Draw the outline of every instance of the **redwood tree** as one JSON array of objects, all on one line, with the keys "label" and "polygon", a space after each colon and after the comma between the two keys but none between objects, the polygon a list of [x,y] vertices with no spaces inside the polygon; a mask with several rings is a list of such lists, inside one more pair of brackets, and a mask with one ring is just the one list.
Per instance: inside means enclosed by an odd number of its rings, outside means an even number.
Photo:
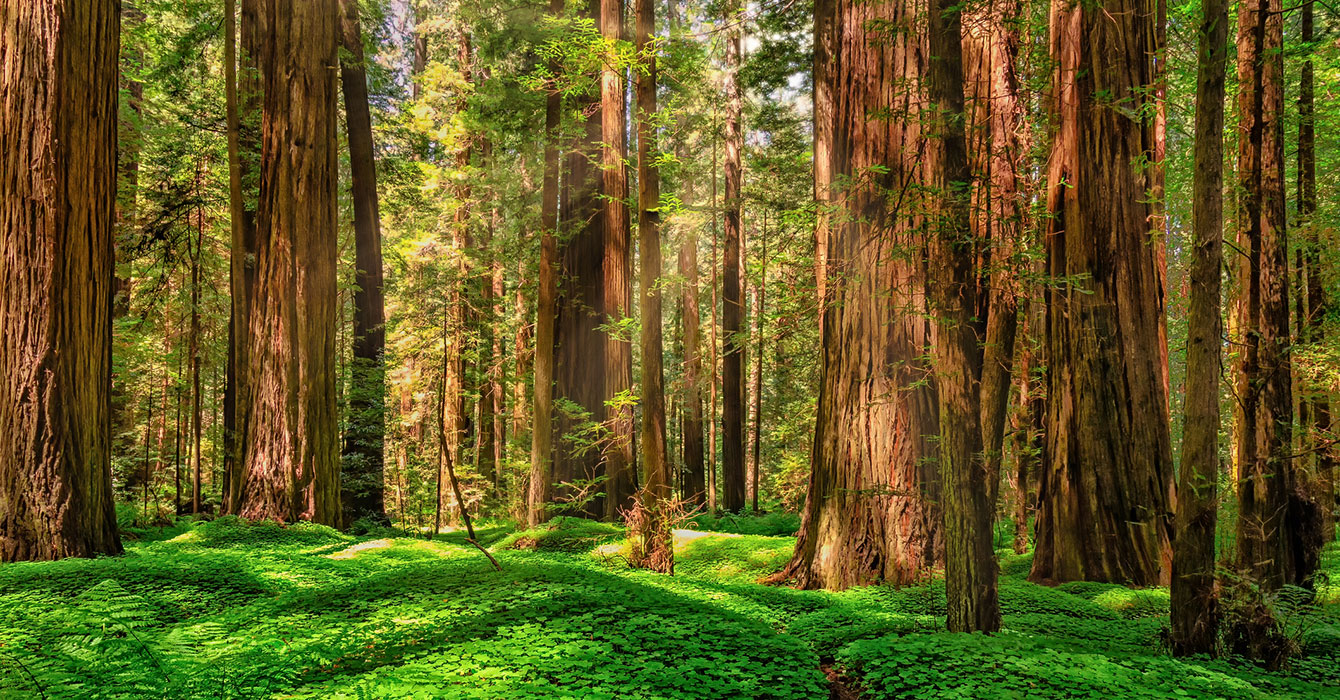
[{"label": "redwood tree", "polygon": [[833,98],[832,181],[849,183],[831,194],[835,215],[830,219],[827,304],[823,314],[820,390],[809,487],[795,554],[778,578],[793,578],[803,588],[842,588],[879,581],[904,584],[918,579],[942,554],[932,436],[937,430],[937,397],[922,359],[931,341],[920,261],[925,258],[918,202],[905,201],[896,209],[889,206],[889,192],[918,193],[903,186],[921,177],[919,112],[923,101],[915,87],[924,67],[920,63],[922,34],[914,31],[888,32],[889,25],[913,30],[915,4],[896,1],[833,0],[829,19],[816,19],[816,27],[831,27],[832,37],[815,39],[833,47],[832,62],[824,72]]},{"label": "redwood tree", "polygon": [[120,30],[119,3],[114,0],[23,0],[0,9],[0,90],[6,104],[0,111],[0,307],[7,328],[0,341],[0,563],[120,553],[110,471],[111,318],[114,271],[113,237],[116,188],[117,79]]},{"label": "redwood tree", "polygon": [[336,205],[336,81],[337,11],[335,0],[289,3],[285,0],[262,0],[260,9],[264,28],[259,59],[263,83],[260,188],[257,221],[256,289],[250,301],[250,401],[238,511],[243,517],[285,522],[302,519],[333,525],[339,521],[338,422],[335,397]]},{"label": "redwood tree", "polygon": [[1215,652],[1217,625],[1215,586],[1215,539],[1218,505],[1221,343],[1221,287],[1223,200],[1223,147],[1225,80],[1228,45],[1228,4],[1226,0],[1204,0],[1200,25],[1196,108],[1192,230],[1194,246],[1190,276],[1185,413],[1181,459],[1178,482],[1176,531],[1171,572],[1171,631],[1173,652],[1180,655],[1205,654]]},{"label": "redwood tree", "polygon": [[722,461],[723,505],[726,511],[737,512],[744,508],[746,492],[744,437],[745,399],[744,352],[747,339],[742,329],[743,311],[743,291],[741,279],[741,204],[743,136],[741,130],[741,99],[738,73],[741,66],[741,21],[738,2],[728,5],[726,44],[724,166],[724,242],[722,276]]},{"label": "redwood tree", "polygon": [[1104,0],[1098,3],[1052,0],[1053,105],[1056,123],[1048,174],[1046,245],[1050,282],[1046,292],[1049,389],[1046,453],[1040,484],[1035,554],[1031,579],[1042,582],[1085,580],[1153,585],[1166,580],[1170,544],[1172,463],[1165,375],[1164,289],[1155,213],[1149,194],[1155,183],[1155,125],[1149,107],[1154,97],[1155,16],[1146,4],[1132,0]]},{"label": "redwood tree", "polygon": [[363,517],[385,521],[383,472],[385,411],[385,376],[383,358],[385,341],[382,257],[376,171],[358,0],[341,0],[341,82],[345,106],[354,210],[355,256],[356,261],[352,349],[348,392],[349,416],[342,457],[341,488],[343,518],[346,524]]}]

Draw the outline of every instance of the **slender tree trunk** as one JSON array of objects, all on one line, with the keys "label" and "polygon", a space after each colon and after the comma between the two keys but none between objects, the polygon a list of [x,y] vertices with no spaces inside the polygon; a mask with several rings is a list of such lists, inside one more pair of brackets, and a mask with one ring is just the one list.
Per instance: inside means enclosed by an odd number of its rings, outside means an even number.
[{"label": "slender tree trunk", "polygon": [[[494,234],[496,207],[489,207],[488,220],[482,229],[477,253],[483,262],[480,266],[480,280],[481,298],[479,307],[486,316],[478,325],[480,339],[477,353],[479,388],[476,472],[497,489],[499,461],[495,453],[498,443],[495,423],[499,417],[500,385],[497,373],[501,368],[500,338],[495,326],[501,325],[502,315],[499,305],[502,291],[495,288],[494,281],[498,262],[494,259],[491,247]],[[490,138],[483,136],[480,147],[482,167],[492,168],[493,146]]]},{"label": "slender tree trunk", "polygon": [[671,496],[670,471],[666,448],[666,425],[663,362],[660,215],[660,173],[654,162],[658,156],[654,121],[657,113],[657,62],[653,42],[655,27],[655,0],[635,0],[635,45],[643,68],[637,72],[636,92],[638,155],[638,219],[640,266],[639,289],[642,417],[640,437],[644,483],[638,494],[641,516],[638,531],[632,533],[632,561],[634,565],[664,573],[673,573],[674,550],[666,508]]},{"label": "slender tree trunk", "polygon": [[1047,253],[1051,284],[1047,289],[1049,378],[1046,463],[1041,474],[1037,539],[1031,579],[1040,582],[1087,580],[1152,585],[1167,581],[1173,506],[1169,499],[1173,474],[1164,366],[1163,279],[1157,229],[1150,231],[1157,212],[1148,195],[1156,178],[1156,147],[1154,120],[1125,117],[1153,105],[1155,82],[1156,20],[1147,5],[1133,0],[1108,0],[1096,5],[1054,0],[1052,7],[1052,55],[1055,62],[1053,107],[1058,125],[1049,166]]},{"label": "slender tree trunk", "polygon": [[756,290],[756,314],[755,323],[757,334],[754,379],[753,404],[754,420],[751,455],[752,473],[752,499],[751,508],[754,513],[759,513],[761,440],[763,428],[763,363],[765,343],[764,318],[768,262],[767,239],[767,211],[762,214],[762,231],[760,237],[760,278]]},{"label": "slender tree trunk", "polygon": [[[556,90],[551,90],[546,97],[544,160],[541,212],[541,244],[535,327],[533,401],[534,425],[532,429],[530,482],[528,496],[528,523],[532,528],[548,518],[546,507],[552,500],[553,468],[553,396],[555,345],[555,324],[558,314],[557,302],[558,252],[557,236],[560,156],[557,143],[561,112],[561,94]],[[551,0],[550,13],[557,18],[563,11],[563,0]],[[557,70],[557,62],[551,62],[550,70]]]},{"label": "slender tree trunk", "polygon": [[0,114],[0,266],[0,310],[7,325],[0,346],[0,563],[120,553],[113,499],[110,464],[111,312],[114,272],[113,244],[116,190],[117,81],[120,19],[117,1],[27,0],[9,4],[1,14],[0,91],[6,104]]},{"label": "slender tree trunk", "polygon": [[682,424],[683,438],[683,458],[685,466],[682,489],[684,499],[700,507],[706,504],[706,480],[704,454],[701,341],[698,278],[697,237],[695,229],[687,228],[683,231],[678,260],[679,273],[683,280],[681,303],[685,394]]},{"label": "slender tree trunk", "polygon": [[[602,136],[601,159],[604,232],[603,287],[606,334],[605,372],[606,376],[605,412],[609,438],[603,456],[607,475],[605,513],[606,520],[617,520],[621,512],[630,506],[635,490],[634,421],[633,407],[626,397],[632,386],[632,342],[619,327],[631,314],[631,247],[628,205],[628,179],[624,161],[626,153],[626,126],[625,87],[623,74],[610,56],[601,75],[601,102]],[[611,41],[623,38],[623,0],[600,0],[600,26],[602,36]]]},{"label": "slender tree trunk", "polygon": [[[470,426],[465,393],[465,346],[469,333],[469,290],[472,280],[469,261],[470,235],[470,204],[472,196],[471,177],[463,176],[455,186],[456,211],[453,218],[450,249],[455,270],[448,295],[448,333],[444,351],[444,410],[442,414],[445,448],[453,464],[461,462]],[[457,48],[457,67],[465,84],[472,82],[472,50],[470,33],[461,27]],[[459,174],[470,168],[473,152],[472,135],[465,134],[455,156],[455,167]],[[465,98],[460,98],[457,104],[458,111],[467,109]]]},{"label": "slender tree trunk", "polygon": [[386,396],[384,358],[385,332],[382,256],[375,156],[358,0],[341,0],[341,82],[345,108],[351,171],[355,242],[355,278],[353,330],[348,398],[348,420],[343,447],[341,483],[342,517],[345,525],[363,517],[386,523],[384,485],[385,405]]},{"label": "slender tree trunk", "polygon": [[[201,360],[200,356],[201,334],[200,302],[201,298],[201,263],[204,223],[203,198],[197,212],[197,229],[191,261],[191,312],[189,350],[192,388],[191,427],[191,458],[190,465],[192,482],[191,513],[200,513],[202,502],[202,474],[201,455],[202,433],[202,415]],[[203,163],[200,172],[203,176]]]},{"label": "slender tree trunk", "polygon": [[255,220],[259,174],[259,140],[261,88],[257,59],[259,46],[260,0],[241,0],[240,34],[243,56],[237,57],[238,29],[235,0],[228,0],[225,15],[225,97],[227,117],[229,166],[230,254],[229,286],[231,298],[228,345],[228,359],[224,405],[224,432],[225,454],[223,498],[223,512],[237,514],[241,490],[241,474],[245,457],[246,431],[249,423],[250,391],[247,383],[250,371],[249,352],[250,310],[256,282],[255,260],[256,256]]},{"label": "slender tree trunk", "polygon": [[[833,193],[833,208],[843,213],[830,218],[827,303],[823,315],[821,375],[810,482],[794,557],[777,578],[794,578],[801,587],[837,589],[880,581],[901,584],[918,580],[942,556],[941,517],[935,505],[934,440],[938,412],[936,390],[922,359],[932,339],[926,315],[921,259],[925,253],[922,229],[908,212],[921,211],[920,189],[905,186],[922,177],[920,111],[923,98],[908,87],[923,73],[924,31],[888,33],[890,23],[909,22],[914,13],[911,3],[834,0],[829,18],[816,20],[816,27],[830,27],[834,36],[815,40],[834,47],[833,55],[843,57],[826,72],[835,114],[830,164],[833,181],[850,183]],[[898,208],[889,207],[890,192],[906,193]],[[909,113],[910,117],[890,119],[871,115]]]},{"label": "slender tree trunk", "polygon": [[718,419],[719,393],[720,344],[718,336],[720,303],[720,293],[718,255],[720,248],[718,182],[719,177],[718,140],[714,123],[711,197],[712,201],[712,252],[710,264],[711,274],[710,286],[712,290],[710,331],[709,336],[709,368],[707,380],[709,388],[708,442],[707,461],[707,499],[709,512],[716,515],[719,495],[717,462],[719,425]]},{"label": "slender tree trunk", "polygon": [[727,511],[738,512],[745,507],[745,464],[744,441],[745,399],[744,346],[747,341],[742,329],[743,307],[741,273],[741,209],[742,163],[741,99],[738,75],[741,64],[741,29],[738,3],[728,4],[726,21],[729,27],[726,39],[725,93],[726,110],[725,117],[724,199],[725,211],[722,305],[723,363],[722,369],[723,423],[723,459],[722,470],[724,506]]},{"label": "slender tree trunk", "polygon": [[1285,222],[1283,119],[1283,22],[1280,0],[1249,0],[1239,5],[1238,26],[1239,136],[1237,162],[1239,196],[1238,233],[1240,246],[1246,256],[1241,267],[1240,324],[1246,345],[1240,352],[1241,394],[1237,435],[1239,516],[1237,531],[1237,565],[1267,592],[1303,579],[1311,572],[1298,569],[1301,516],[1294,498],[1296,480],[1291,462],[1293,415],[1291,378],[1287,241]]},{"label": "slender tree trunk", "polygon": [[[1307,45],[1308,56],[1303,63],[1300,73],[1298,151],[1298,189],[1297,200],[1299,219],[1306,231],[1305,252],[1306,272],[1307,318],[1305,323],[1308,343],[1321,347],[1325,340],[1325,320],[1329,311],[1322,271],[1321,250],[1324,245],[1319,228],[1312,220],[1317,208],[1316,180],[1315,101],[1314,70],[1312,55],[1315,40],[1314,5],[1308,2],[1301,7],[1301,26],[1300,41]],[[1307,449],[1316,450],[1316,495],[1320,512],[1322,541],[1328,542],[1335,538],[1335,450],[1325,444],[1331,430],[1330,402],[1327,390],[1317,388],[1311,394],[1311,439]]]},{"label": "slender tree trunk", "polygon": [[336,526],[340,517],[338,421],[335,396],[336,260],[336,81],[337,11],[335,0],[321,0],[291,5],[283,0],[263,0],[261,7],[265,30],[260,58],[263,89],[262,175],[257,216],[256,289],[250,301],[249,414],[238,511],[243,517],[287,522],[305,519]]},{"label": "slender tree trunk", "polygon": [[1216,651],[1218,619],[1215,589],[1215,540],[1218,504],[1221,344],[1221,285],[1223,206],[1223,150],[1225,83],[1228,45],[1228,3],[1224,0],[1208,0],[1203,4],[1199,35],[1193,195],[1193,255],[1190,276],[1185,411],[1171,582],[1171,631],[1173,652],[1178,655],[1211,654]]}]

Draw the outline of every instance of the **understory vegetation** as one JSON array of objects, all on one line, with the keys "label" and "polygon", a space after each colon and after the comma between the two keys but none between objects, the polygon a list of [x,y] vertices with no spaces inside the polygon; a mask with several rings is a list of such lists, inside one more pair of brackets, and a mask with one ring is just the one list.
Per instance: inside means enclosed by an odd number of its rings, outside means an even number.
[{"label": "understory vegetation", "polygon": [[[945,591],[937,579],[913,587],[858,587],[841,592],[803,591],[756,582],[785,564],[795,544],[789,536],[677,530],[676,573],[671,577],[628,568],[625,540],[615,526],[567,518],[524,532],[502,523],[479,523],[476,538],[499,559],[500,573],[456,531],[430,540],[389,528],[354,537],[317,524],[282,526],[225,518],[130,530],[125,556],[10,565],[0,568],[0,698],[428,698],[571,697],[594,698],[824,698],[836,689],[840,697],[1263,698],[1340,698],[1340,586],[1323,582],[1310,600],[1273,599],[1286,633],[1303,651],[1279,672],[1234,657],[1173,659],[1165,650],[1168,591],[1081,582],[1049,588],[1024,581],[1031,557],[1000,550],[1003,631],[993,636],[945,633]],[[768,529],[768,517],[698,522],[735,530]],[[1323,570],[1340,581],[1340,552],[1334,543],[1325,552]]]}]

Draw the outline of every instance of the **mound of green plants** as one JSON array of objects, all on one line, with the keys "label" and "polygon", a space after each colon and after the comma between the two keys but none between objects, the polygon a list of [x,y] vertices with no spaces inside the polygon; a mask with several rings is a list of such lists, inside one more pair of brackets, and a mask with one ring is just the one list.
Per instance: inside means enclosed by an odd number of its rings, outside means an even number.
[{"label": "mound of green plants", "polygon": [[612,524],[577,517],[559,516],[538,527],[518,531],[502,538],[494,547],[498,549],[532,550],[566,552],[588,552],[600,545],[617,541],[626,536],[623,528]]},{"label": "mound of green plants", "polygon": [[725,513],[718,515],[703,513],[697,514],[687,521],[683,527],[700,531],[719,532],[749,535],[784,536],[794,536],[798,532],[800,524],[800,514],[783,511],[775,511],[757,514],[751,513]]}]

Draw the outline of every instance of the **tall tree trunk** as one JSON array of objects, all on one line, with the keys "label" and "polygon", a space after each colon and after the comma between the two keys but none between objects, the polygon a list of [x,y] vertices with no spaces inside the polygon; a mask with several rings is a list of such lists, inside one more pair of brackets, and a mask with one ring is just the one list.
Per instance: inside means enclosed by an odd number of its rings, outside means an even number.
[{"label": "tall tree trunk", "polygon": [[341,481],[342,515],[345,525],[361,517],[385,523],[384,464],[386,393],[384,360],[385,332],[382,255],[374,146],[358,0],[341,0],[341,82],[345,108],[352,184],[355,243],[355,279],[353,327],[348,395],[348,420],[343,447]]},{"label": "tall tree trunk", "polygon": [[[496,205],[488,207],[488,220],[482,228],[477,253],[482,262],[479,273],[481,294],[479,309],[486,315],[477,325],[480,335],[477,354],[479,389],[476,464],[476,472],[496,488],[498,481],[497,468],[499,464],[495,451],[498,445],[496,423],[499,416],[500,384],[497,373],[501,368],[499,337],[496,326],[501,325],[502,315],[499,306],[502,291],[495,288],[494,282],[497,263],[491,250],[497,210]],[[480,147],[482,168],[491,168],[493,159],[492,140],[487,136],[482,136]],[[487,193],[496,198],[496,193]]]},{"label": "tall tree trunk", "polygon": [[1237,565],[1268,592],[1300,580],[1311,572],[1297,569],[1299,514],[1294,507],[1295,474],[1291,463],[1293,411],[1291,377],[1283,132],[1283,22],[1280,0],[1249,0],[1239,5],[1238,26],[1239,134],[1237,164],[1239,197],[1238,236],[1245,258],[1241,267],[1240,324],[1244,337],[1239,369],[1243,391],[1240,399],[1237,436],[1239,516],[1237,531]]},{"label": "tall tree trunk", "polygon": [[827,264],[830,233],[830,211],[832,195],[831,150],[835,120],[832,81],[829,75],[836,59],[833,42],[833,0],[814,0],[812,92],[813,140],[813,192],[816,210],[814,237],[816,298],[818,322],[822,326],[827,296],[828,282]]},{"label": "tall tree trunk", "polygon": [[759,282],[756,288],[756,316],[754,322],[757,334],[754,376],[753,405],[754,419],[751,455],[751,473],[752,493],[751,511],[759,513],[760,470],[761,448],[763,425],[763,364],[765,343],[764,318],[768,264],[767,237],[767,212],[763,211],[760,239],[760,273]]},{"label": "tall tree trunk", "polygon": [[[469,265],[471,183],[473,174],[465,174],[471,165],[473,150],[473,134],[463,134],[455,156],[455,166],[459,179],[455,187],[456,207],[451,228],[450,249],[455,272],[450,285],[447,310],[448,332],[444,348],[444,408],[442,412],[444,445],[452,464],[463,463],[464,447],[470,427],[465,388],[465,347],[469,334],[470,289],[473,280]],[[457,66],[464,84],[472,83],[472,50],[470,33],[461,26],[457,49]],[[457,109],[462,112],[469,107],[463,97],[457,101]]]},{"label": "tall tree trunk", "polygon": [[[553,88],[546,97],[544,160],[541,211],[541,245],[536,309],[533,381],[533,402],[534,424],[532,429],[531,464],[528,497],[528,525],[534,527],[548,518],[545,506],[552,501],[553,467],[553,395],[555,348],[555,323],[557,319],[558,246],[557,239],[560,154],[557,143],[561,112],[561,94]],[[550,13],[557,18],[563,11],[563,0],[551,0]],[[550,69],[557,70],[557,63],[551,60]]]},{"label": "tall tree trunk", "polygon": [[[562,178],[561,227],[565,235],[559,250],[561,283],[555,332],[556,397],[588,415],[575,416],[563,410],[558,417],[552,483],[564,483],[599,478],[606,473],[598,446],[591,445],[587,428],[604,420],[606,336],[598,329],[604,322],[604,208],[601,204],[596,152],[602,140],[602,120],[598,116],[598,99],[584,95],[576,100],[576,112],[593,115],[585,118],[584,128],[567,154],[566,176]],[[601,516],[605,513],[604,498],[596,498],[583,509],[587,515]],[[599,16],[601,0],[589,0],[582,17],[594,19]],[[569,497],[566,487],[554,497]]]},{"label": "tall tree trunk", "polygon": [[641,516],[638,531],[633,533],[632,561],[634,565],[664,573],[673,573],[674,553],[667,508],[671,495],[670,471],[666,448],[666,425],[663,359],[660,216],[660,179],[654,119],[657,114],[657,63],[653,41],[655,26],[655,0],[635,0],[635,45],[643,68],[637,72],[636,92],[638,155],[638,220],[640,265],[639,289],[642,415],[640,437],[644,483],[638,494]]},{"label": "tall tree trunk", "polygon": [[724,509],[739,513],[745,506],[745,463],[744,440],[745,399],[744,349],[747,339],[742,329],[743,311],[743,290],[741,278],[741,212],[742,162],[741,99],[738,75],[741,65],[741,18],[738,2],[727,5],[727,23],[725,80],[724,237],[722,304],[723,361],[722,370],[722,439],[723,455],[722,472]]},{"label": "tall tree trunk", "polygon": [[257,216],[256,290],[250,305],[250,369],[247,383],[251,393],[238,513],[249,519],[306,520],[331,525],[339,524],[339,435],[335,395],[336,261],[336,82],[337,11],[335,0],[320,0],[292,5],[282,0],[262,0],[261,7],[264,26],[260,63],[263,83],[262,175]]},{"label": "tall tree trunk", "polygon": [[987,331],[985,318],[978,311],[978,246],[971,220],[971,171],[967,149],[961,11],[942,0],[930,0],[927,13],[930,54],[927,88],[934,110],[938,164],[927,176],[940,202],[931,231],[928,285],[937,324],[934,347],[939,408],[939,464],[942,480],[948,630],[962,632],[999,630],[1000,622],[996,563],[992,544],[994,504],[989,498],[994,494],[987,454],[983,449],[982,412],[983,342]]},{"label": "tall tree trunk", "polygon": [[679,274],[683,279],[681,302],[681,314],[684,361],[684,373],[683,456],[685,468],[682,488],[683,498],[700,507],[706,505],[706,480],[704,454],[701,341],[698,276],[697,241],[696,230],[688,226],[683,232],[678,259]]},{"label": "tall tree trunk", "polygon": [[[603,219],[604,223],[603,288],[605,323],[606,422],[609,442],[605,447],[603,456],[607,475],[605,516],[609,521],[617,520],[621,511],[629,507],[635,491],[634,422],[633,407],[626,397],[632,386],[632,345],[621,326],[631,313],[631,243],[628,204],[628,179],[625,165],[626,145],[626,118],[624,74],[611,55],[607,59],[601,78],[601,154]],[[623,39],[623,0],[601,0],[599,27],[607,41]]]},{"label": "tall tree trunk", "polygon": [[237,57],[238,29],[235,0],[228,0],[225,15],[225,95],[228,129],[230,229],[230,310],[226,383],[224,405],[224,431],[225,453],[223,503],[224,512],[237,514],[241,495],[241,479],[251,404],[248,380],[250,369],[249,353],[250,311],[256,283],[256,255],[255,220],[259,178],[261,85],[257,62],[261,19],[258,0],[241,0],[240,39],[243,56]]},{"label": "tall tree trunk", "polygon": [[[940,514],[936,508],[933,438],[938,412],[936,390],[921,359],[932,339],[925,314],[924,279],[919,263],[924,251],[920,225],[912,222],[920,203],[911,201],[921,190],[905,186],[921,177],[919,120],[922,100],[908,85],[923,73],[924,33],[916,31],[914,5],[893,1],[834,0],[830,18],[815,23],[832,29],[833,37],[815,39],[833,47],[836,60],[828,71],[835,119],[831,152],[832,181],[851,183],[833,194],[833,207],[843,214],[831,217],[827,303],[824,311],[820,388],[810,482],[794,557],[778,578],[794,578],[801,587],[837,589],[879,581],[901,584],[920,579],[942,554]],[[890,192],[907,192],[897,211],[888,206]],[[879,69],[891,65],[899,66],[899,73]],[[910,31],[887,32],[890,24]]]},{"label": "tall tree trunk", "polygon": [[119,31],[118,1],[27,0],[8,4],[0,19],[5,48],[0,54],[0,94],[5,95],[5,107],[0,113],[0,273],[0,310],[8,328],[0,341],[0,563],[120,553],[110,471],[111,312],[114,272],[114,230]]},{"label": "tall tree trunk", "polygon": [[720,248],[718,182],[719,176],[718,139],[714,118],[711,199],[712,221],[712,236],[710,268],[711,272],[710,286],[712,293],[708,346],[709,371],[706,379],[709,389],[707,472],[707,500],[709,513],[716,515],[719,495],[717,462],[719,426],[718,413],[720,387],[719,376],[720,360],[718,330],[720,326],[720,293],[718,255]]},{"label": "tall tree trunk", "polygon": [[[201,456],[202,432],[202,415],[201,360],[200,356],[201,334],[200,304],[201,298],[201,263],[204,223],[203,197],[197,209],[197,231],[190,262],[191,268],[191,310],[189,348],[191,379],[191,459],[190,463],[192,492],[191,503],[191,513],[200,513],[202,502],[202,471]],[[203,162],[200,166],[198,180],[203,174]]]},{"label": "tall tree trunk", "polygon": [[1222,332],[1221,291],[1223,203],[1223,149],[1225,82],[1228,46],[1228,3],[1224,0],[1207,0],[1203,5],[1198,41],[1198,67],[1196,107],[1192,229],[1194,246],[1190,277],[1185,410],[1171,579],[1171,632],[1173,652],[1178,655],[1210,654],[1216,651],[1218,619],[1215,589],[1215,540],[1218,504],[1221,343]]},{"label": "tall tree trunk", "polygon": [[[1314,69],[1311,53],[1315,39],[1314,6],[1309,2],[1301,7],[1301,26],[1300,41],[1307,45],[1308,56],[1300,69],[1298,148],[1298,217],[1306,232],[1304,245],[1306,274],[1307,317],[1305,322],[1306,342],[1318,346],[1325,342],[1325,322],[1328,312],[1328,302],[1322,274],[1321,249],[1324,245],[1319,227],[1312,222],[1317,206],[1316,182],[1315,102]],[[1329,392],[1314,389],[1308,399],[1311,405],[1309,450],[1315,450],[1315,491],[1320,513],[1321,541],[1331,541],[1335,535],[1335,452],[1325,441],[1331,430]],[[1300,415],[1300,423],[1307,425],[1307,421]]]},{"label": "tall tree trunk", "polygon": [[1138,117],[1153,100],[1156,17],[1137,0],[1107,0],[1095,5],[1053,0],[1051,53],[1055,62],[1053,108],[1058,125],[1049,166],[1047,253],[1051,285],[1047,288],[1049,393],[1046,457],[1040,484],[1037,541],[1031,579],[1040,582],[1087,580],[1152,585],[1167,581],[1172,509],[1168,494],[1173,473],[1166,397],[1162,322],[1164,293],[1158,247],[1150,242],[1156,209],[1149,200],[1155,172],[1156,145],[1154,120]]}]

